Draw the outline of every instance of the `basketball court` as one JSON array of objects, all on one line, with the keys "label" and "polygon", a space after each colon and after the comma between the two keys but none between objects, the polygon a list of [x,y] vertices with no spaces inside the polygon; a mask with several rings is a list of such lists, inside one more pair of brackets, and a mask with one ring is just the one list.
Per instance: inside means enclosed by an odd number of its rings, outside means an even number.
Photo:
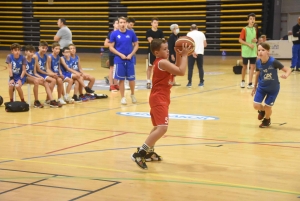
[{"label": "basketball court", "polygon": [[[300,200],[300,119],[299,72],[293,72],[287,80],[280,79],[281,89],[273,109],[270,128],[258,128],[260,122],[257,118],[257,113],[252,106],[253,98],[251,94],[252,89],[240,89],[241,75],[234,75],[232,67],[240,57],[204,56],[204,87],[198,87],[199,81],[197,67],[194,68],[192,88],[187,88],[187,75],[175,78],[182,86],[172,88],[171,97],[169,131],[157,144],[155,151],[165,159],[160,162],[147,162],[149,170],[142,170],[129,158],[144,141],[152,128],[148,100],[150,91],[145,88],[146,73],[145,64],[146,55],[137,55],[136,75],[138,86],[135,92],[138,104],[131,104],[130,92],[126,90],[127,106],[121,106],[119,93],[109,92],[104,80],[108,73],[108,69],[101,67],[99,54],[79,54],[85,72],[95,76],[97,81],[95,85],[96,93],[107,94],[109,98],[63,106],[63,108],[50,108],[46,105],[44,109],[30,108],[30,112],[18,113],[6,113],[3,104],[0,109],[0,200],[6,201],[27,200],[150,200],[162,201],[197,200],[217,201],[221,200],[237,201],[278,200],[287,201]],[[0,56],[0,93],[5,102],[9,100],[8,93],[8,71],[4,60],[9,51],[1,51]],[[46,96],[45,90],[39,86],[39,99],[43,103]],[[27,101],[27,84],[22,88]],[[282,60],[285,67],[290,65],[290,60]],[[33,94],[31,89],[31,101],[33,106]],[[53,97],[57,97],[56,89]]]}]

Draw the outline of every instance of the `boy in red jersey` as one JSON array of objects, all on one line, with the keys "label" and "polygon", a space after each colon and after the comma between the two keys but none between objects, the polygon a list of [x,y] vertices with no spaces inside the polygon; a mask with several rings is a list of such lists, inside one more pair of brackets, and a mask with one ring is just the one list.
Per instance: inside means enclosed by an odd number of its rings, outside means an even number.
[{"label": "boy in red jersey", "polygon": [[176,50],[176,65],[168,61],[169,56],[168,43],[163,39],[152,39],[150,48],[153,54],[156,58],[153,64],[153,69],[152,86],[151,93],[149,99],[149,103],[151,108],[150,112],[152,123],[154,127],[151,131],[149,136],[141,147],[137,148],[137,152],[131,156],[132,160],[142,169],[147,169],[146,161],[161,161],[163,158],[154,152],[154,146],[157,141],[167,132],[169,119],[168,114],[168,110],[170,102],[170,90],[173,84],[174,80],[174,75],[184,76],[186,70],[187,62],[187,55],[190,48],[185,43],[182,48],[182,51]]}]

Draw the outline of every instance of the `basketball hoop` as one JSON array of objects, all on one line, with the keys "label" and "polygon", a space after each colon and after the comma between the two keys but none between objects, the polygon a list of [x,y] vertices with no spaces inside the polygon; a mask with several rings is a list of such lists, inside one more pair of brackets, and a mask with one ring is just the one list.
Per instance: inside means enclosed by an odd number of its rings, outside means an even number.
[{"label": "basketball hoop", "polygon": [[53,4],[54,0],[48,0],[48,4]]}]

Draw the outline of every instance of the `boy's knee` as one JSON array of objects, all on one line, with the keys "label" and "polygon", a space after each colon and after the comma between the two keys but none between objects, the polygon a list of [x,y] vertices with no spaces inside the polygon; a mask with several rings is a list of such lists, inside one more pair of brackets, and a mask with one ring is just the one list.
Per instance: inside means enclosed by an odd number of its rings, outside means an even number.
[{"label": "boy's knee", "polygon": [[259,110],[261,108],[261,104],[255,103],[253,105],[254,109]]}]

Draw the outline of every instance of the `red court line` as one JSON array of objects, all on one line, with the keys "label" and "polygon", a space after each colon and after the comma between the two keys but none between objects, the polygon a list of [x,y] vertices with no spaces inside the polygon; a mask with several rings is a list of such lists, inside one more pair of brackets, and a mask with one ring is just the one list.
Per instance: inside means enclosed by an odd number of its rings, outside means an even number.
[{"label": "red court line", "polygon": [[8,67],[6,66],[1,66],[5,68],[0,70],[2,71],[7,70]]},{"label": "red court line", "polygon": [[84,145],[99,141],[104,140],[110,138],[116,137],[122,135],[127,134],[127,132],[123,132],[125,133],[122,133],[115,135],[103,138],[102,138],[95,140],[87,142],[81,144],[75,145],[68,147],[56,150],[49,152],[45,153],[48,154],[49,154],[57,152],[68,149]]},{"label": "red court line", "polygon": [[[203,140],[207,140],[225,142],[231,142],[245,144],[251,144],[260,145],[271,146],[289,148],[293,148],[300,149],[300,147],[293,146],[289,146],[272,144],[263,143],[257,144],[259,143],[246,142],[238,141],[226,140],[212,139],[208,138],[190,137],[180,136],[164,135],[164,139],[166,137],[181,138],[194,139]],[[116,132],[125,132],[125,131],[106,130],[96,129],[81,128],[71,127],[54,126],[40,125],[22,124],[15,123],[1,122],[0,123],[7,124],[23,125],[38,126],[47,127],[60,128],[64,129],[64,128],[68,129],[87,130],[103,131]],[[135,132],[126,132],[127,133],[134,134],[149,135],[149,133]]]}]

